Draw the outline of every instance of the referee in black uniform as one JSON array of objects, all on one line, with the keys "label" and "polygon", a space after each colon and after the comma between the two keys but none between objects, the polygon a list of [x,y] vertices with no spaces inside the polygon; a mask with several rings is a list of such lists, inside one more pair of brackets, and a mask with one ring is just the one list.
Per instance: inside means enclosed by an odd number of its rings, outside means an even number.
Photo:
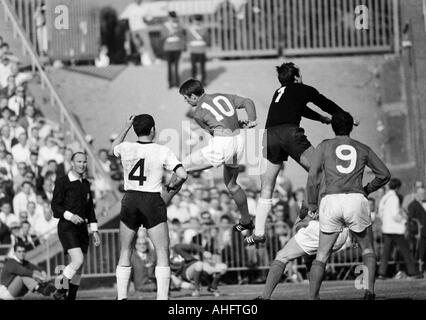
[{"label": "referee in black uniform", "polygon": [[72,156],[71,163],[71,169],[67,175],[56,180],[51,206],[54,214],[54,217],[60,219],[58,225],[58,236],[65,253],[69,255],[71,261],[63,271],[63,281],[62,286],[56,294],[56,298],[60,299],[75,300],[80,283],[85,254],[87,254],[89,243],[88,223],[90,224],[90,228],[93,233],[95,246],[99,246],[100,242],[93,200],[90,188],[90,184],[88,180],[84,178],[87,168],[87,157],[85,153],[81,152],[77,152]]}]

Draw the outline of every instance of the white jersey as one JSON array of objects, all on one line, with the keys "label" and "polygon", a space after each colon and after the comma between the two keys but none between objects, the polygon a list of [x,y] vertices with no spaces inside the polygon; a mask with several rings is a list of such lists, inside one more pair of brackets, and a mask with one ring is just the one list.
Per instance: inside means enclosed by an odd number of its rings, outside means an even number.
[{"label": "white jersey", "polygon": [[153,143],[131,142],[123,142],[114,148],[114,155],[122,160],[124,175],[124,187],[126,191],[136,191],[156,193],[162,191],[162,186],[163,168],[172,171],[181,166],[181,162],[177,158],[173,152],[168,147]]}]

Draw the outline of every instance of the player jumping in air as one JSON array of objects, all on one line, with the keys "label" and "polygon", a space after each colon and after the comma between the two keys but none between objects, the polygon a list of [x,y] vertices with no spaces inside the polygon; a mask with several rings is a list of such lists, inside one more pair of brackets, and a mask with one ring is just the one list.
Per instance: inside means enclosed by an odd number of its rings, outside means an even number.
[{"label": "player jumping in air", "polygon": [[[278,76],[281,87],[274,94],[268,114],[265,133],[262,165],[264,169],[261,178],[261,192],[255,216],[255,230],[253,234],[243,240],[247,246],[265,242],[265,223],[272,206],[272,197],[277,177],[283,163],[288,160],[289,155],[306,170],[309,171],[310,163],[314,149],[305,134],[304,128],[299,127],[302,117],[327,124],[331,124],[331,119],[321,115],[309,108],[307,104],[312,103],[331,115],[342,110],[338,105],[321,94],[314,88],[302,83],[300,71],[293,63],[285,63],[277,68]],[[308,212],[304,206],[305,210],[301,210],[301,218]]]},{"label": "player jumping in air", "polygon": [[[310,299],[319,299],[319,291],[323,279],[326,263],[340,233],[347,227],[356,238],[362,250],[363,262],[368,271],[364,273],[364,283],[368,283],[365,293],[364,299],[371,300],[375,298],[374,289],[376,266],[376,257],[373,244],[374,243],[369,205],[367,196],[385,185],[390,179],[390,173],[386,166],[368,146],[350,138],[353,127],[353,118],[348,112],[338,112],[332,116],[332,127],[336,137],[330,140],[323,141],[317,148],[314,154],[308,177],[307,190],[308,207],[311,212],[316,212],[318,208],[318,196],[321,182],[324,178],[325,195],[322,199],[319,206],[319,222],[320,226],[319,245],[316,257],[312,264],[310,272]],[[376,178],[363,188],[362,181],[364,170],[367,165],[373,172]]]},{"label": "player jumping in air", "polygon": [[189,172],[199,171],[215,167],[223,166],[224,181],[227,188],[236,203],[241,214],[241,219],[239,223],[234,226],[234,230],[241,232],[245,230],[254,230],[254,225],[250,218],[248,208],[246,194],[237,183],[239,168],[239,161],[243,153],[245,140],[240,128],[240,123],[237,114],[237,109],[245,109],[249,120],[245,123],[245,127],[250,128],[257,126],[255,105],[253,101],[249,99],[235,95],[218,93],[214,94],[206,94],[201,82],[197,80],[190,79],[181,86],[179,91],[189,105],[194,108],[194,119],[200,126],[211,134],[212,138],[207,146],[194,152],[183,161],[184,168]]},{"label": "player jumping in air", "polygon": [[[120,230],[120,238],[121,248],[119,261],[116,271],[118,300],[127,299],[127,292],[131,271],[130,258],[132,254],[136,234],[141,225],[148,230],[148,235],[152,241],[156,252],[157,261],[155,272],[157,283],[157,300],[168,300],[170,277],[169,254],[169,237],[167,221],[167,207],[161,196],[163,171],[164,168],[175,173],[175,180],[168,185],[168,189],[178,190],[188,177],[179,160],[168,147],[159,145],[153,142],[155,135],[155,123],[153,117],[147,114],[130,117],[122,131],[112,145],[114,155],[120,158],[123,166],[124,174],[124,184],[126,192],[122,200]],[[123,142],[128,132],[132,126],[138,138],[137,142]]]}]

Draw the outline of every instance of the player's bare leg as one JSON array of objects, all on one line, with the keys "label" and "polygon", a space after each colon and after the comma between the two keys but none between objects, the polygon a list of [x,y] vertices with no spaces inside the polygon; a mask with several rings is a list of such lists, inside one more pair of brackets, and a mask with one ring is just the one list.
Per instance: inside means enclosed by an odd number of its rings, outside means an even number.
[{"label": "player's bare leg", "polygon": [[300,166],[305,169],[306,172],[310,172],[309,171],[311,165],[311,161],[315,152],[315,150],[313,146],[312,146],[308,148],[308,149],[304,151],[299,160],[300,161],[297,161]]},{"label": "player's bare leg", "polygon": [[269,300],[272,294],[279,282],[286,267],[288,263],[298,258],[307,255],[298,244],[293,236],[286,245],[277,254],[274,261],[272,262],[270,267],[262,296],[259,297],[258,300]]},{"label": "player's bare leg", "polygon": [[352,233],[356,238],[361,248],[364,266],[366,266],[368,271],[367,274],[363,274],[364,279],[363,284],[367,284],[367,288],[365,290],[365,294],[364,299],[369,300],[375,300],[375,292],[374,288],[375,284],[376,264],[376,256],[374,248],[374,239],[371,225],[365,231],[361,233],[357,233],[353,232]]},{"label": "player's bare leg", "polygon": [[169,258],[170,254],[169,251],[169,234],[168,227],[167,223],[162,223],[148,230],[148,235],[152,242],[154,246],[157,260],[155,270],[155,276],[157,280],[157,300],[168,300],[169,289],[171,273],[170,269]]},{"label": "player's bare leg", "polygon": [[316,259],[313,261],[310,273],[310,298],[313,300],[319,300],[319,292],[323,279],[325,271],[325,267],[328,260],[332,251],[332,249],[339,235],[339,232],[333,233],[324,233],[320,230],[319,241],[319,247],[317,253]]},{"label": "player's bare leg", "polygon": [[199,261],[197,261],[188,267],[185,272],[186,272],[186,277],[188,280],[192,280],[194,283],[194,290],[192,294],[193,297],[198,297],[200,296],[201,284],[201,275],[203,271],[203,262]]},{"label": "player's bare leg", "polygon": [[262,159],[261,168],[263,173],[261,176],[261,188],[260,197],[258,201],[255,218],[255,229],[254,234],[246,238],[243,242],[247,245],[254,245],[260,242],[265,242],[265,226],[267,217],[272,207],[272,197],[276,182],[277,177],[281,169],[282,164],[275,164],[264,158]]},{"label": "player's bare leg", "polygon": [[129,228],[122,222],[120,222],[120,245],[121,245],[119,262],[116,269],[117,287],[117,300],[126,300],[128,292],[128,287],[132,269],[130,260],[133,250],[135,244],[136,236],[136,231]]},{"label": "player's bare leg", "polygon": [[[240,223],[233,228],[237,231],[252,230],[254,227],[250,217],[248,208],[247,199],[245,192],[237,182],[239,172],[239,168],[237,167],[225,165],[223,168],[224,183],[230,194],[234,200],[240,212],[241,216]],[[242,227],[242,230],[239,230],[239,227]]]},{"label": "player's bare leg", "polygon": [[81,277],[84,265],[84,263],[86,255],[83,255],[83,262],[80,267],[77,271],[73,278],[71,280],[69,284],[69,289],[67,297],[67,300],[76,300],[78,290],[80,286],[81,281]]},{"label": "player's bare leg", "polygon": [[55,294],[55,299],[66,299],[69,292],[74,290],[73,286],[71,285],[71,281],[83,265],[84,261],[84,255],[81,248],[72,248],[67,251],[69,258],[69,263],[63,271],[61,283],[60,282],[61,287]]},{"label": "player's bare leg", "polygon": [[185,169],[187,173],[191,173],[205,170],[213,168],[213,165],[209,162],[207,161],[202,152],[202,149],[200,149],[194,152],[193,152],[183,160],[182,164]]}]

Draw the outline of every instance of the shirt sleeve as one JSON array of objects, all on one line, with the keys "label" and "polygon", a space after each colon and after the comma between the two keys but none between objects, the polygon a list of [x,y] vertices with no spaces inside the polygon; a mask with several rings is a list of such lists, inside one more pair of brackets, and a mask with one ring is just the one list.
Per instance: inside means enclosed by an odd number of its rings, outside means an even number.
[{"label": "shirt sleeve", "polygon": [[365,191],[367,195],[377,190],[390,181],[391,175],[388,169],[381,159],[369,148],[367,160],[367,165],[373,172],[375,176],[374,180],[369,183],[364,187],[364,191]]},{"label": "shirt sleeve", "polygon": [[115,146],[113,151],[115,156],[118,158],[122,157],[121,156],[123,145],[123,143],[120,144],[116,146]]},{"label": "shirt sleeve", "polygon": [[341,108],[334,102],[318,92],[319,91],[314,88],[309,86],[306,86],[308,95],[307,93],[308,100],[316,105],[322,110],[327,113],[331,115],[340,111],[344,110]]},{"label": "shirt sleeve", "polygon": [[307,106],[305,106],[302,111],[302,116],[308,119],[315,121],[321,121],[321,115]]},{"label": "shirt sleeve", "polygon": [[51,203],[51,207],[55,218],[56,218],[60,219],[64,217],[64,214],[66,210],[64,206],[65,197],[65,193],[64,180],[62,179],[57,179],[55,183],[55,186],[53,191],[53,195]]},{"label": "shirt sleeve", "polygon": [[164,168],[170,171],[175,171],[182,165],[181,161],[179,161],[173,151],[167,148],[164,163]]},{"label": "shirt sleeve", "polygon": [[309,172],[308,177],[307,186],[306,191],[307,189],[307,198],[308,204],[311,210],[318,208],[319,186],[320,187],[322,171],[323,163],[323,152],[324,148],[321,143],[317,148],[314,153],[313,158]]}]

